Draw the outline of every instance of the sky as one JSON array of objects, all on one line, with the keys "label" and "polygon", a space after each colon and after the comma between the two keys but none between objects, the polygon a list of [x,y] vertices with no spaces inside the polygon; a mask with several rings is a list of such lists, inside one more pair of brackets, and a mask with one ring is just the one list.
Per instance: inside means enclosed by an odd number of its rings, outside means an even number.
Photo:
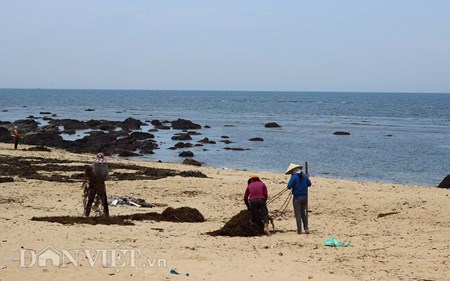
[{"label": "sky", "polygon": [[290,91],[409,92],[450,93],[450,0],[351,0],[283,1],[245,0],[208,1],[96,0],[0,0],[0,88],[129,89]]}]

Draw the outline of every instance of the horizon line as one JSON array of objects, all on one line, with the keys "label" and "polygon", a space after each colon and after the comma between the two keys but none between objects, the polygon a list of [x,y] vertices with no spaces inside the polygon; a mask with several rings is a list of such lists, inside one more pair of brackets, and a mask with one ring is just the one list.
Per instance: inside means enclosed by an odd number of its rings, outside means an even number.
[{"label": "horizon line", "polygon": [[6,88],[0,88],[0,90],[83,90],[106,91],[174,91],[197,92],[263,92],[270,93],[274,92],[297,93],[359,93],[363,94],[378,93],[406,94],[450,94],[450,92],[430,92],[408,91],[348,91],[338,90],[334,91],[318,90],[216,90],[206,89],[201,90],[197,89],[143,89],[138,88],[134,89],[112,88],[42,88],[38,87],[28,88],[14,88],[8,87]]}]

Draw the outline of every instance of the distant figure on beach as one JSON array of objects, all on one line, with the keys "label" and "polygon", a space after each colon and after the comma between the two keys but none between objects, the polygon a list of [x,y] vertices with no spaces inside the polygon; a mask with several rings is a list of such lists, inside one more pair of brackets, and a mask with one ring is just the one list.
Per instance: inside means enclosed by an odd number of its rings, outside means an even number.
[{"label": "distant figure on beach", "polygon": [[85,180],[83,184],[84,194],[83,193],[84,212],[85,216],[89,217],[93,203],[94,205],[94,209],[98,209],[100,202],[101,202],[103,209],[103,216],[109,216],[109,211],[107,199],[105,180],[106,180],[109,174],[109,168],[105,157],[103,153],[97,153],[95,161],[92,165],[85,165]]},{"label": "distant figure on beach", "polygon": [[18,126],[14,126],[12,133],[12,134],[14,138],[14,149],[16,150],[18,146],[20,140],[21,134],[20,130],[19,130]]},{"label": "distant figure on beach", "polygon": [[293,198],[293,204],[297,227],[297,233],[300,234],[302,233],[302,222],[306,234],[309,234],[308,219],[308,187],[312,186],[308,175],[302,172],[303,166],[301,165],[291,163],[284,174],[291,174],[291,176],[287,186],[287,188],[292,190]]},{"label": "distant figure on beach", "polygon": [[262,182],[258,176],[254,175],[255,176],[251,176],[247,183],[248,183],[244,196],[244,201],[252,216],[252,221],[256,224],[261,227],[266,235],[270,235],[269,228],[268,229],[269,217],[268,210],[266,202],[268,197],[268,193],[266,185]]}]

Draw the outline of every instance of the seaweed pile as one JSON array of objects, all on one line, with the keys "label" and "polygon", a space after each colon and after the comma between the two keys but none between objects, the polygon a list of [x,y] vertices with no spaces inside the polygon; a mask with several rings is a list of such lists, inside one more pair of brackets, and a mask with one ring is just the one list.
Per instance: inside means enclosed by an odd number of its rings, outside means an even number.
[{"label": "seaweed pile", "polygon": [[240,237],[244,237],[259,236],[264,235],[263,229],[256,224],[251,220],[251,213],[247,210],[241,210],[238,214],[234,216],[227,222],[225,224],[221,229],[208,233],[209,235],[214,236],[221,236]]}]

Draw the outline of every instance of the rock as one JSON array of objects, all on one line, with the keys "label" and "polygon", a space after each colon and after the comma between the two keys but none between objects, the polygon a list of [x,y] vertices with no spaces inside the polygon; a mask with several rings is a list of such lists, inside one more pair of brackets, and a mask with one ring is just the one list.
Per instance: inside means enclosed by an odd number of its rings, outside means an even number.
[{"label": "rock", "polygon": [[41,112],[38,114],[45,115],[49,115],[52,113],[50,112]]},{"label": "rock", "polygon": [[212,128],[208,125],[205,125],[204,128]]},{"label": "rock", "polygon": [[226,144],[230,144],[233,143],[233,142],[227,139],[223,140],[220,141]]},{"label": "rock", "polygon": [[140,156],[140,154],[128,151],[126,151],[119,153],[118,156],[121,157],[129,157]]},{"label": "rock", "polygon": [[86,123],[86,122],[81,121],[72,119],[60,119],[62,120],[51,119],[49,122],[49,124],[56,126],[63,126],[65,130],[82,130],[89,129],[89,127]]},{"label": "rock", "polygon": [[141,142],[138,148],[140,149],[142,153],[149,154],[154,154],[153,150],[156,149],[158,149],[158,144],[154,141],[152,140],[149,140]]},{"label": "rock", "polygon": [[85,111],[90,112],[95,111],[95,109],[89,108],[87,109],[85,109]]},{"label": "rock", "polygon": [[177,134],[171,137],[173,138],[170,139],[175,140],[180,140],[184,141],[188,140],[192,140],[191,136],[188,134]]},{"label": "rock", "polygon": [[225,147],[224,149],[226,150],[241,151],[249,150],[250,149],[238,148]]},{"label": "rock", "polygon": [[38,127],[39,123],[32,119],[26,119],[24,120],[18,120],[13,123],[13,126],[18,126],[21,131],[22,131],[22,135],[27,132],[36,130]]},{"label": "rock", "polygon": [[12,142],[13,138],[11,135],[11,133],[8,129],[4,127],[0,127],[0,142]]},{"label": "rock", "polygon": [[212,144],[216,144],[216,142],[214,141],[212,141],[205,137],[204,139],[198,141],[198,142],[203,143]]},{"label": "rock", "polygon": [[188,165],[199,166],[203,165],[200,162],[193,159],[184,159],[182,163],[183,164]]},{"label": "rock", "polygon": [[140,140],[151,139],[155,137],[153,134],[142,132],[134,132],[129,136],[136,138],[136,140]]},{"label": "rock", "polygon": [[201,135],[201,133],[194,131],[187,131],[186,133],[190,135]]},{"label": "rock", "polygon": [[440,188],[445,188],[450,189],[450,175],[447,175],[438,186]]},{"label": "rock", "polygon": [[156,120],[152,120],[150,123],[157,129],[165,130],[169,130],[170,128],[171,127],[164,125],[161,121],[154,119]]},{"label": "rock", "polygon": [[122,122],[121,128],[125,130],[137,130],[141,129],[140,125],[144,125],[146,124],[138,120],[130,117],[126,119]]},{"label": "rock", "polygon": [[187,143],[179,142],[173,147],[178,148],[189,148],[193,146],[191,143]]},{"label": "rock", "polygon": [[274,122],[269,122],[271,123],[266,123],[265,126],[267,128],[276,128],[281,127],[281,126]]},{"label": "rock", "polygon": [[220,137],[223,139],[229,139],[229,136],[224,136],[226,135]]},{"label": "rock", "polygon": [[60,133],[65,134],[71,135],[76,134],[76,130],[65,130]]},{"label": "rock", "polygon": [[254,137],[256,138],[250,138],[249,141],[264,141],[264,139],[259,137]]},{"label": "rock", "polygon": [[182,157],[193,157],[194,155],[194,153],[190,151],[184,151],[180,153],[179,156]]},{"label": "rock", "polygon": [[188,130],[193,129],[193,130],[197,129],[201,129],[201,126],[198,124],[192,122],[192,121],[178,118],[177,120],[171,122],[172,124],[172,128],[175,129],[184,130]]},{"label": "rock", "polygon": [[60,136],[58,131],[54,130],[50,130],[46,131],[45,130],[41,130],[39,131],[31,133],[33,134],[28,134],[23,137],[23,139],[24,143],[32,145],[42,145],[56,147],[61,148],[65,148],[66,146],[66,140],[65,142],[61,136]]},{"label": "rock", "polygon": [[337,131],[332,134],[334,135],[350,135],[350,133],[349,132],[341,131]]}]

